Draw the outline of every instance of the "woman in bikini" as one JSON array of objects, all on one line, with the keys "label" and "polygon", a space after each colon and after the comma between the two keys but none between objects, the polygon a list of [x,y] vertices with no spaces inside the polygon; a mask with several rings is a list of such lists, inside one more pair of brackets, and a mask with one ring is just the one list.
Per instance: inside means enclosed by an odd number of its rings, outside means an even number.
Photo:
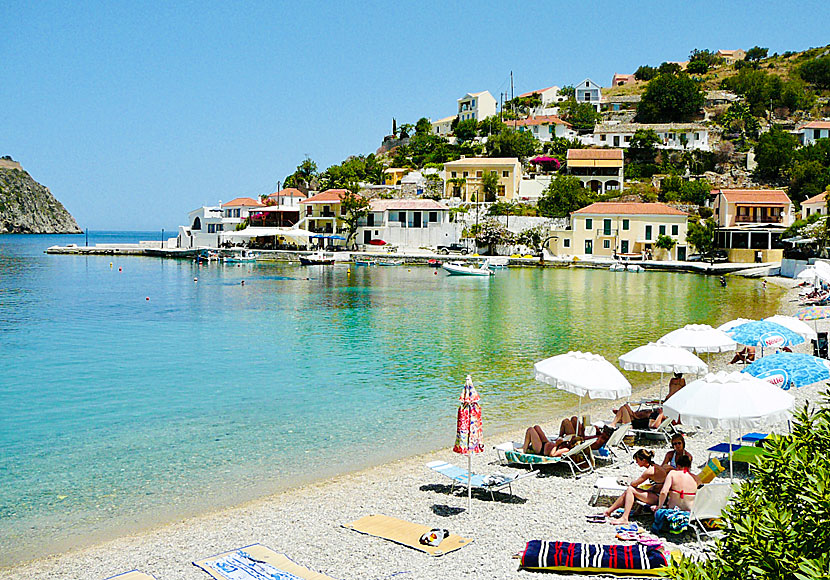
[{"label": "woman in bikini", "polygon": [[684,455],[677,459],[677,469],[669,472],[660,491],[658,501],[650,508],[655,512],[664,507],[677,508],[683,511],[691,511],[699,484],[699,479],[689,471],[691,467],[691,461],[689,457]]},{"label": "woman in bikini", "polygon": [[680,457],[685,456],[689,457],[690,465],[693,459],[691,453],[686,450],[685,445],[685,439],[682,433],[677,433],[672,436],[671,441],[672,450],[667,453],[661,465],[668,470],[673,470],[678,468],[677,461]]},{"label": "woman in bikini", "polygon": [[528,453],[556,457],[563,455],[576,445],[584,440],[596,439],[590,446],[593,451],[605,445],[610,435],[606,430],[602,430],[596,436],[585,437],[584,425],[578,422],[576,416],[570,419],[564,419],[560,425],[560,437],[552,441],[547,437],[541,427],[537,425],[527,429],[523,446],[524,453]]},{"label": "woman in bikini", "polygon": [[625,508],[621,517],[610,521],[614,525],[629,523],[629,517],[635,501],[639,500],[650,505],[656,504],[659,500],[659,492],[638,487],[649,480],[657,485],[665,483],[669,470],[653,462],[654,452],[641,448],[634,455],[634,459],[638,466],[644,468],[643,472],[637,479],[633,480],[627,488],[603,514],[607,517],[620,507]]}]

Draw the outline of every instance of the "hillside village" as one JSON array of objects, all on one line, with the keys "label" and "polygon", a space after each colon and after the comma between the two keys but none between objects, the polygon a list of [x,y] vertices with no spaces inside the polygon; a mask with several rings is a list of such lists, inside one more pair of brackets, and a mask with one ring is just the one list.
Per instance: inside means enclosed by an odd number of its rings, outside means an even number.
[{"label": "hillside village", "polygon": [[179,228],[176,245],[186,248],[237,245],[269,249],[304,249],[312,245],[337,249],[431,249],[456,243],[483,254],[543,253],[568,258],[633,258],[670,260],[723,259],[735,262],[776,262],[785,257],[820,256],[828,245],[827,188],[830,183],[830,46],[771,56],[768,49],[758,46],[745,50],[693,50],[686,61],[640,66],[634,73],[616,74],[606,82],[588,77],[578,82],[495,96],[486,90],[468,92],[446,106],[450,115],[400,124],[396,122],[375,153],[353,156],[320,172],[312,158],[303,160],[278,191],[199,208],[188,214],[188,225]]}]

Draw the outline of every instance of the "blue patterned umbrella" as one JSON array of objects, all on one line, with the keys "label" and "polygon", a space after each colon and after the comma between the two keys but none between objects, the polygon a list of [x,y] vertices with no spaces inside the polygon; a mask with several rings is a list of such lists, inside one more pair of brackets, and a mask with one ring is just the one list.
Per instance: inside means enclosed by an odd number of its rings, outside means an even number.
[{"label": "blue patterned umbrella", "polygon": [[807,354],[781,352],[764,357],[749,365],[742,371],[756,377],[767,381],[786,390],[791,386],[800,387],[830,379],[830,362]]},{"label": "blue patterned umbrella", "polygon": [[789,329],[777,323],[762,320],[748,322],[739,325],[725,331],[727,335],[740,344],[748,346],[757,346],[763,348],[780,348],[800,344],[806,341],[803,337]]}]

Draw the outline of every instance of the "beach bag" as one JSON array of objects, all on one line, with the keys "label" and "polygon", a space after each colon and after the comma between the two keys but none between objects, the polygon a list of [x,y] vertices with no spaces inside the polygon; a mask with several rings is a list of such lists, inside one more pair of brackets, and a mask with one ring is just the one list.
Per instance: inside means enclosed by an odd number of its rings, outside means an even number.
[{"label": "beach bag", "polygon": [[673,534],[679,534],[686,530],[689,524],[690,518],[690,512],[680,510],[677,508],[664,508],[655,511],[655,521],[651,528],[654,533],[658,533],[662,531],[667,531]]}]

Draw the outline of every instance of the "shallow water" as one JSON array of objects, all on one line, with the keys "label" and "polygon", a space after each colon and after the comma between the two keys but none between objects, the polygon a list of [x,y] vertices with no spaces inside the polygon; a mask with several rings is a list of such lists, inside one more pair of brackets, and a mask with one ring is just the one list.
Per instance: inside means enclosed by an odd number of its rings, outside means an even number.
[{"label": "shallow water", "polygon": [[[55,243],[84,243],[81,236],[0,236],[0,564],[5,565],[273,492],[286,487],[453,443],[457,397],[466,374],[472,374],[482,396],[486,435],[533,421],[549,421],[576,404],[576,397],[558,393],[533,379],[533,362],[574,349],[601,353],[610,360],[685,323],[717,323],[738,317],[759,317],[776,311],[781,290],[736,278],[724,290],[713,277],[651,272],[637,274],[581,269],[509,269],[490,279],[451,277],[430,268],[305,267],[281,264],[197,266],[191,262],[132,257],[45,256],[43,249]],[[158,238],[154,233],[91,234],[90,243]],[[631,373],[628,377],[637,385],[656,377]]]}]

